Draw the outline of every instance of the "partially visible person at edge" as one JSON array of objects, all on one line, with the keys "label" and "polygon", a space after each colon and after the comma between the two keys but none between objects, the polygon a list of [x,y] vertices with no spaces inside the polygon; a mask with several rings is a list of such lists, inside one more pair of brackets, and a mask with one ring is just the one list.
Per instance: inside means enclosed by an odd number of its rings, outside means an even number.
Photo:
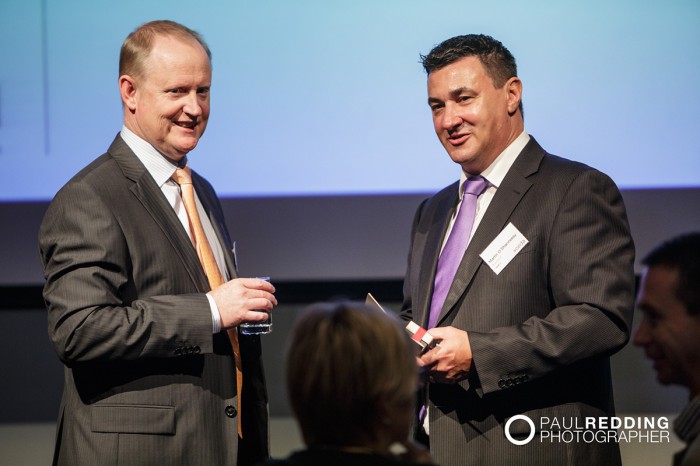
[{"label": "partially visible person at edge", "polygon": [[288,345],[286,362],[287,374],[287,388],[292,409],[299,425],[307,448],[293,453],[288,458],[268,461],[265,466],[393,466],[433,463],[426,451],[408,440],[411,422],[411,408],[415,403],[415,396],[418,380],[418,367],[415,360],[416,351],[406,332],[395,318],[361,304],[338,303],[315,305],[299,318],[294,327]]},{"label": "partially visible person at edge", "polygon": [[439,344],[419,358],[430,380],[417,412],[416,437],[429,446],[432,457],[443,466],[490,465],[620,465],[621,459],[617,442],[567,442],[542,436],[544,418],[582,423],[586,417],[604,418],[615,415],[609,357],[628,342],[634,306],[634,249],[623,200],[614,182],[606,175],[586,165],[549,154],[524,129],[522,100],[523,84],[517,74],[515,59],[502,43],[486,35],[473,34],[454,37],[434,47],[421,61],[427,74],[427,102],[431,110],[435,132],[450,158],[459,166],[459,180],[423,202],[418,209],[413,224],[401,315],[427,328]]},{"label": "partially visible person at edge", "polygon": [[[268,457],[267,395],[264,381],[259,337],[237,336],[239,323],[267,318],[255,309],[271,310],[276,303],[273,286],[262,280],[238,278],[232,252],[232,244],[215,191],[207,181],[192,171],[190,180],[173,176],[188,176],[187,154],[196,147],[206,128],[209,115],[212,72],[211,54],[201,35],[173,21],[154,21],[141,26],[128,36],[121,47],[118,84],[123,106],[123,127],[106,152],[78,173],[60,190],[48,208],[38,236],[45,277],[44,297],[48,310],[49,335],[65,368],[65,385],[59,416],[53,464],[63,465],[249,465]],[[76,136],[76,150],[80,150],[80,135]]]},{"label": "partially visible person at edge", "polygon": [[665,385],[674,384],[686,387],[689,391],[689,402],[674,422],[674,432],[686,444],[686,448],[674,455],[673,466],[700,466],[700,232],[693,232],[675,237],[663,243],[646,255],[642,262],[644,266],[637,301],[637,305],[643,316],[640,324],[634,335],[633,343],[643,348],[647,357],[652,360],[658,381]]}]

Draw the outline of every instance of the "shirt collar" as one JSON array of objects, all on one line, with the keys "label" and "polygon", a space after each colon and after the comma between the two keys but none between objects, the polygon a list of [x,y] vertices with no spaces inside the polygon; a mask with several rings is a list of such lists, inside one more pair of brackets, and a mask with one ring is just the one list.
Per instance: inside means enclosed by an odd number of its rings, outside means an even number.
[{"label": "shirt collar", "polygon": [[177,165],[158,151],[149,143],[135,134],[125,126],[123,126],[120,133],[121,137],[138,158],[143,164],[158,186],[161,187],[170,180],[177,167]]},{"label": "shirt collar", "polygon": [[[512,165],[525,146],[530,141],[530,136],[524,131],[509,145],[503,151],[480,175],[484,177],[489,183],[489,185],[498,188]],[[462,196],[462,187],[467,178],[472,175],[462,171],[460,178],[459,189],[460,200]]]}]

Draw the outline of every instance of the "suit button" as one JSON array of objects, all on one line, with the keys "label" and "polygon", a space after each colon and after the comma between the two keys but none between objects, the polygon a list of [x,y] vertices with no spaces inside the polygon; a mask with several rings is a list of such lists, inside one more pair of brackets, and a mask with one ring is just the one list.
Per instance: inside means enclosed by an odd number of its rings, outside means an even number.
[{"label": "suit button", "polygon": [[505,388],[506,384],[504,380],[502,379],[501,378],[498,382],[498,386],[501,388]]},{"label": "suit button", "polygon": [[176,350],[174,351],[176,356],[178,356],[182,355],[183,350],[181,350],[183,349],[178,347],[178,348],[174,349]]},{"label": "suit button", "polygon": [[232,418],[236,416],[237,414],[237,410],[233,406],[229,405],[225,407],[225,414],[230,418]]},{"label": "suit button", "polygon": [[508,387],[512,387],[514,385],[513,380],[509,378],[508,380],[507,378],[506,385]]},{"label": "suit button", "polygon": [[194,346],[193,349],[193,354],[200,354],[201,350],[199,346]]}]

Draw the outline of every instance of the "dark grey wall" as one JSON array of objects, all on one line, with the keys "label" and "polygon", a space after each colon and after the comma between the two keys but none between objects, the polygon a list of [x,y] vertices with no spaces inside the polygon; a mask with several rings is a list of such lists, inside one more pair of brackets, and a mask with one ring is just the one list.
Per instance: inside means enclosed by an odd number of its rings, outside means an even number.
[{"label": "dark grey wall", "polygon": [[46,311],[42,309],[33,310],[0,310],[0,365],[3,379],[0,383],[0,396],[6,397],[0,405],[0,423],[11,422],[34,422],[56,420],[63,384],[63,367],[57,357],[48,339]]},{"label": "dark grey wall", "polygon": [[[279,281],[314,281],[321,285],[328,280],[357,280],[400,279],[403,274],[409,239],[409,230],[415,208],[426,195],[374,196],[307,198],[228,199],[223,202],[229,225],[237,242],[241,273],[249,276],[268,275]],[[0,385],[0,423],[55,420],[62,383],[62,369],[48,341],[45,310],[38,308],[10,308],[7,303],[16,301],[14,285],[39,286],[43,279],[38,259],[36,235],[47,203],[0,204],[0,217],[3,221],[0,237],[0,363],[5,378]],[[700,189],[676,189],[672,190],[627,190],[623,192],[639,258],[660,241],[683,232],[700,229]],[[613,358],[617,406],[620,412],[677,412],[686,400],[683,389],[659,387],[648,364],[639,350],[629,345]],[[273,333],[263,338],[272,415],[289,415],[284,389],[283,354],[289,328],[304,304],[282,304],[275,312]],[[309,300],[316,300],[319,293],[309,293]],[[384,301],[398,298],[378,296]]]},{"label": "dark grey wall", "polygon": [[[236,242],[241,273],[250,276],[270,276],[277,280],[375,279],[380,278],[398,279],[403,276],[413,214],[418,205],[428,194],[404,195],[226,199],[222,202],[229,227]],[[624,190],[623,195],[627,205],[629,218],[639,257],[661,240],[682,232],[700,229],[700,188],[658,190]],[[0,204],[0,216],[3,220],[0,245],[0,285],[34,285],[42,283],[43,279],[38,258],[37,233],[47,202]]]}]

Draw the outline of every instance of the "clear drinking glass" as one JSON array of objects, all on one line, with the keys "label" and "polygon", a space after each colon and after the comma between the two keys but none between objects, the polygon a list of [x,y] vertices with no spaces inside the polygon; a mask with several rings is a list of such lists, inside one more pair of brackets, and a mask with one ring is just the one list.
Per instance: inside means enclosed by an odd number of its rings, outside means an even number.
[{"label": "clear drinking glass", "polygon": [[[240,333],[244,335],[258,335],[269,334],[272,330],[272,322],[271,313],[265,310],[256,310],[259,312],[265,312],[268,316],[267,320],[254,322],[245,322],[240,324],[239,327]],[[256,278],[270,282],[270,277],[256,277]]]}]

